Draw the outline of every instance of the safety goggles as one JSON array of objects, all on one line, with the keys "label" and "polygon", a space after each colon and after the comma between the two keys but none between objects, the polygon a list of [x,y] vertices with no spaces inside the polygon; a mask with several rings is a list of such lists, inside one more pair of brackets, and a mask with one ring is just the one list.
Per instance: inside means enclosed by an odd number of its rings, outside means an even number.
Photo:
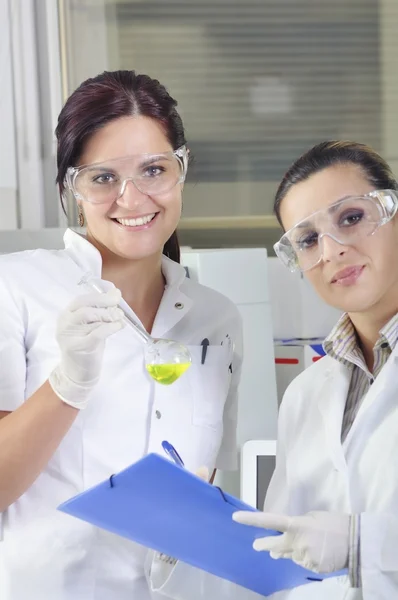
[{"label": "safety goggles", "polygon": [[119,199],[125,192],[127,183],[131,182],[140,192],[149,196],[154,196],[166,193],[185,180],[188,163],[188,152],[186,147],[182,146],[176,150],[164,153],[135,155],[110,160],[105,162],[77,167],[69,167],[66,174],[66,184],[77,199],[96,204],[112,203]]},{"label": "safety goggles", "polygon": [[352,246],[362,238],[374,234],[378,228],[391,220],[396,213],[398,205],[398,196],[395,190],[377,190],[363,196],[355,196],[347,197],[329,206],[310,215],[284,234],[274,246],[274,250],[282,262],[293,272],[298,270],[303,272],[312,269],[322,260],[322,246],[321,241],[324,236],[328,236],[341,245]]}]

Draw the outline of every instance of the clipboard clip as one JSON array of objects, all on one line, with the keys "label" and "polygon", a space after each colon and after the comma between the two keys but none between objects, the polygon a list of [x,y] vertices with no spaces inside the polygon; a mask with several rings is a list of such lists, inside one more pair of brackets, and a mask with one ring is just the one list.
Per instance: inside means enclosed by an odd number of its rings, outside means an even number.
[{"label": "clipboard clip", "polygon": [[224,502],[229,503],[225,496],[223,491],[222,490],[219,486],[213,486],[217,489],[218,489],[220,493],[222,498],[223,498]]},{"label": "clipboard clip", "polygon": [[222,489],[218,486],[212,486],[215,488],[219,490],[221,496],[225,503],[229,504],[231,506],[236,509],[241,509],[240,506],[236,505],[227,498],[224,493]]}]

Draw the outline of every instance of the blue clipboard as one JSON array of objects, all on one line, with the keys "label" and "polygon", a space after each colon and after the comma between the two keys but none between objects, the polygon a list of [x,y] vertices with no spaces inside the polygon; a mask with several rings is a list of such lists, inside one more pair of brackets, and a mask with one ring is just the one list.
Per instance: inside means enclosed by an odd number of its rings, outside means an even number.
[{"label": "blue clipboard", "polygon": [[[238,499],[207,483],[183,468],[156,454],[149,455],[102,483],[60,505],[59,510],[119,535],[261,594],[267,596],[280,590],[292,588],[325,578],[302,568],[289,559],[273,560],[267,552],[257,552],[252,547],[254,539],[265,536],[265,529],[244,526],[233,521],[232,514],[237,510],[255,510]],[[280,535],[271,530],[268,535]],[[330,575],[342,575],[345,571]]]}]

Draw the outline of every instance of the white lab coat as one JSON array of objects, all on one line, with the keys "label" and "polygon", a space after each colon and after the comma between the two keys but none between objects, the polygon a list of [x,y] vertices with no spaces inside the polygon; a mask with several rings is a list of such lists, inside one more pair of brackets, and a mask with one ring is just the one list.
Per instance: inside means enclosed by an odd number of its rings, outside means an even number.
[{"label": "white lab coat", "polygon": [[[164,454],[160,444],[165,439],[174,444],[189,470],[194,471],[202,465],[224,469],[236,468],[236,426],[237,392],[242,352],[241,323],[237,309],[226,297],[187,278],[183,267],[163,257],[162,267],[167,283],[152,331],[153,336],[179,340],[188,346],[193,356],[193,366],[172,386],[157,385],[144,370],[142,342],[128,326],[107,340],[100,382],[92,393],[88,407],[80,413],[43,472],[28,490],[0,516],[0,599],[6,600],[148,600],[150,596],[144,574],[145,548],[59,512],[55,509],[60,503],[126,467],[149,452]],[[59,350],[54,336],[57,317],[76,295],[88,292],[77,284],[88,271],[101,277],[101,255],[86,239],[68,229],[65,236],[66,249],[56,251],[38,250],[0,256],[0,410],[11,411],[16,409],[42,385],[59,360]],[[205,364],[200,364],[201,342],[206,337],[210,341]],[[227,333],[235,343],[235,353],[223,342]],[[162,503],[162,489],[157,502]],[[232,361],[233,375],[228,369]]]},{"label": "white lab coat", "polygon": [[[390,600],[398,598],[398,345],[366,395],[346,440],[341,445],[341,427],[350,378],[349,368],[326,356],[298,376],[287,390],[280,409],[276,469],[269,488],[264,508],[266,512],[300,515],[312,510],[343,512],[349,514],[361,514],[361,563],[362,589],[350,588],[348,578],[341,577],[310,584],[271,596],[273,600]],[[253,600],[260,597],[179,563],[172,572],[156,562],[152,566],[152,584],[163,593],[179,600],[199,600],[210,598],[237,600]]]}]

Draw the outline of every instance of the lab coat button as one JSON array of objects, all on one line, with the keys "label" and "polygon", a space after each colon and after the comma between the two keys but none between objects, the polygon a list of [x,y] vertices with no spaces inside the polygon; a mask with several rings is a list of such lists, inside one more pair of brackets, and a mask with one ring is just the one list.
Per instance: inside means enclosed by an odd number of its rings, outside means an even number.
[{"label": "lab coat button", "polygon": [[180,302],[176,302],[178,303],[175,303],[175,308],[179,310],[183,309],[184,308],[184,304]]},{"label": "lab coat button", "polygon": [[160,411],[158,410],[156,410],[155,413],[157,419],[160,419],[161,417],[162,416]]}]

